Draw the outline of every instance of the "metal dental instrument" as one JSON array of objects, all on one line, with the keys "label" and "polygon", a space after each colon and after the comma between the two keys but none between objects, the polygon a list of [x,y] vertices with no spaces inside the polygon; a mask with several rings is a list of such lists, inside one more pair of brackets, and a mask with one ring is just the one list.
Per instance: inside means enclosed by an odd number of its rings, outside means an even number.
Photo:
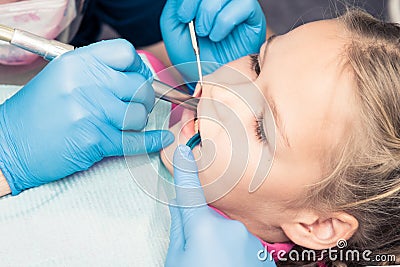
[{"label": "metal dental instrument", "polygon": [[200,53],[198,44],[195,31],[194,24],[193,20],[188,23],[191,40],[192,46],[194,50],[194,53],[196,57],[197,66],[199,78],[201,89],[203,88],[203,76],[201,66],[200,57]]},{"label": "metal dental instrument", "polygon": [[[69,51],[74,50],[73,46],[54,40],[49,40],[40,36],[18,29],[14,29],[0,24],[0,39],[18,47],[38,55],[49,61]],[[158,80],[154,79],[153,82],[153,86],[156,98],[176,104],[196,112],[199,99],[184,93]]]}]

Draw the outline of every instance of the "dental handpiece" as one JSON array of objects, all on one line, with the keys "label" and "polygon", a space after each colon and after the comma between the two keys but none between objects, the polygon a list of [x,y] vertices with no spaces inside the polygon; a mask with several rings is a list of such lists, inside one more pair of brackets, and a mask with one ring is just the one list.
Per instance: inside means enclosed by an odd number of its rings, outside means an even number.
[{"label": "dental handpiece", "polygon": [[[72,46],[55,40],[50,40],[23,30],[11,28],[0,24],[0,40],[5,41],[13,45],[38,55],[49,61],[67,52],[76,49]],[[155,91],[155,97],[171,103],[177,104],[192,111],[197,111],[197,106],[199,102],[199,99],[191,96],[179,90],[179,87],[172,87],[156,79],[153,79],[153,87]]]}]

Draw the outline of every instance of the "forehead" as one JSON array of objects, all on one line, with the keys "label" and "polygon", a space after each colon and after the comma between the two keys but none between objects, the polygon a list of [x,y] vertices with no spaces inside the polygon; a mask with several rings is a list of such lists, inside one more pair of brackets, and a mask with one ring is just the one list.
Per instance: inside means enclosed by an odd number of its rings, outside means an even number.
[{"label": "forehead", "polygon": [[[274,50],[271,54],[279,53],[281,64],[288,64],[293,67],[288,69],[296,72],[306,77],[311,78],[315,71],[323,73],[329,73],[332,78],[333,72],[339,71],[344,58],[343,57],[345,46],[349,40],[345,35],[345,29],[337,19],[332,20],[326,20],[309,23],[301,26],[293,30],[288,33],[277,38],[270,46],[275,47],[267,50]],[[286,65],[285,68],[289,67]]]},{"label": "forehead", "polygon": [[[347,132],[348,124],[352,117],[354,102],[353,84],[350,72],[345,68],[345,47],[348,41],[345,35],[345,29],[338,20],[327,20],[307,24],[295,29],[287,34],[276,38],[269,47],[265,61],[261,79],[267,84],[268,92],[275,101],[282,118],[282,123],[290,141],[293,149],[304,156],[305,154],[309,155],[312,150],[321,152],[341,142]],[[312,153],[316,155],[320,153]]]}]

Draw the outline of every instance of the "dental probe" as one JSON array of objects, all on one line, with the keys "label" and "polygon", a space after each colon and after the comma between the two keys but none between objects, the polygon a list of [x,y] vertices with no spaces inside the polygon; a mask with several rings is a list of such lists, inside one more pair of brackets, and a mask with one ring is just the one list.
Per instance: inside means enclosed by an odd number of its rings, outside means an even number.
[{"label": "dental probe", "polygon": [[[69,51],[74,50],[73,46],[54,40],[50,40],[23,30],[11,28],[0,24],[0,40],[5,41],[13,45],[38,55],[49,61]],[[154,78],[153,83],[156,98],[179,105],[183,107],[196,112],[199,99],[184,93]]]},{"label": "dental probe", "polygon": [[191,40],[192,45],[196,59],[198,72],[201,89],[203,88],[203,76],[201,66],[200,57],[200,53],[198,44],[195,31],[194,24],[193,20],[188,23]]}]

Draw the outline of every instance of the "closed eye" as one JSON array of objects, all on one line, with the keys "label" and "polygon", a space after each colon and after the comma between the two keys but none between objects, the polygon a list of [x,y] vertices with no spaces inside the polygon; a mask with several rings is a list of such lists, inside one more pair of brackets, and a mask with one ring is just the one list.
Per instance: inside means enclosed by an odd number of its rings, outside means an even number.
[{"label": "closed eye", "polygon": [[260,74],[261,70],[259,60],[259,54],[250,54],[249,57],[250,55],[251,63],[251,67],[253,71],[257,74],[257,78]]},{"label": "closed eye", "polygon": [[264,116],[263,114],[259,114],[256,118],[255,123],[255,133],[257,138],[261,143],[266,144],[268,143],[268,139],[264,128]]}]

